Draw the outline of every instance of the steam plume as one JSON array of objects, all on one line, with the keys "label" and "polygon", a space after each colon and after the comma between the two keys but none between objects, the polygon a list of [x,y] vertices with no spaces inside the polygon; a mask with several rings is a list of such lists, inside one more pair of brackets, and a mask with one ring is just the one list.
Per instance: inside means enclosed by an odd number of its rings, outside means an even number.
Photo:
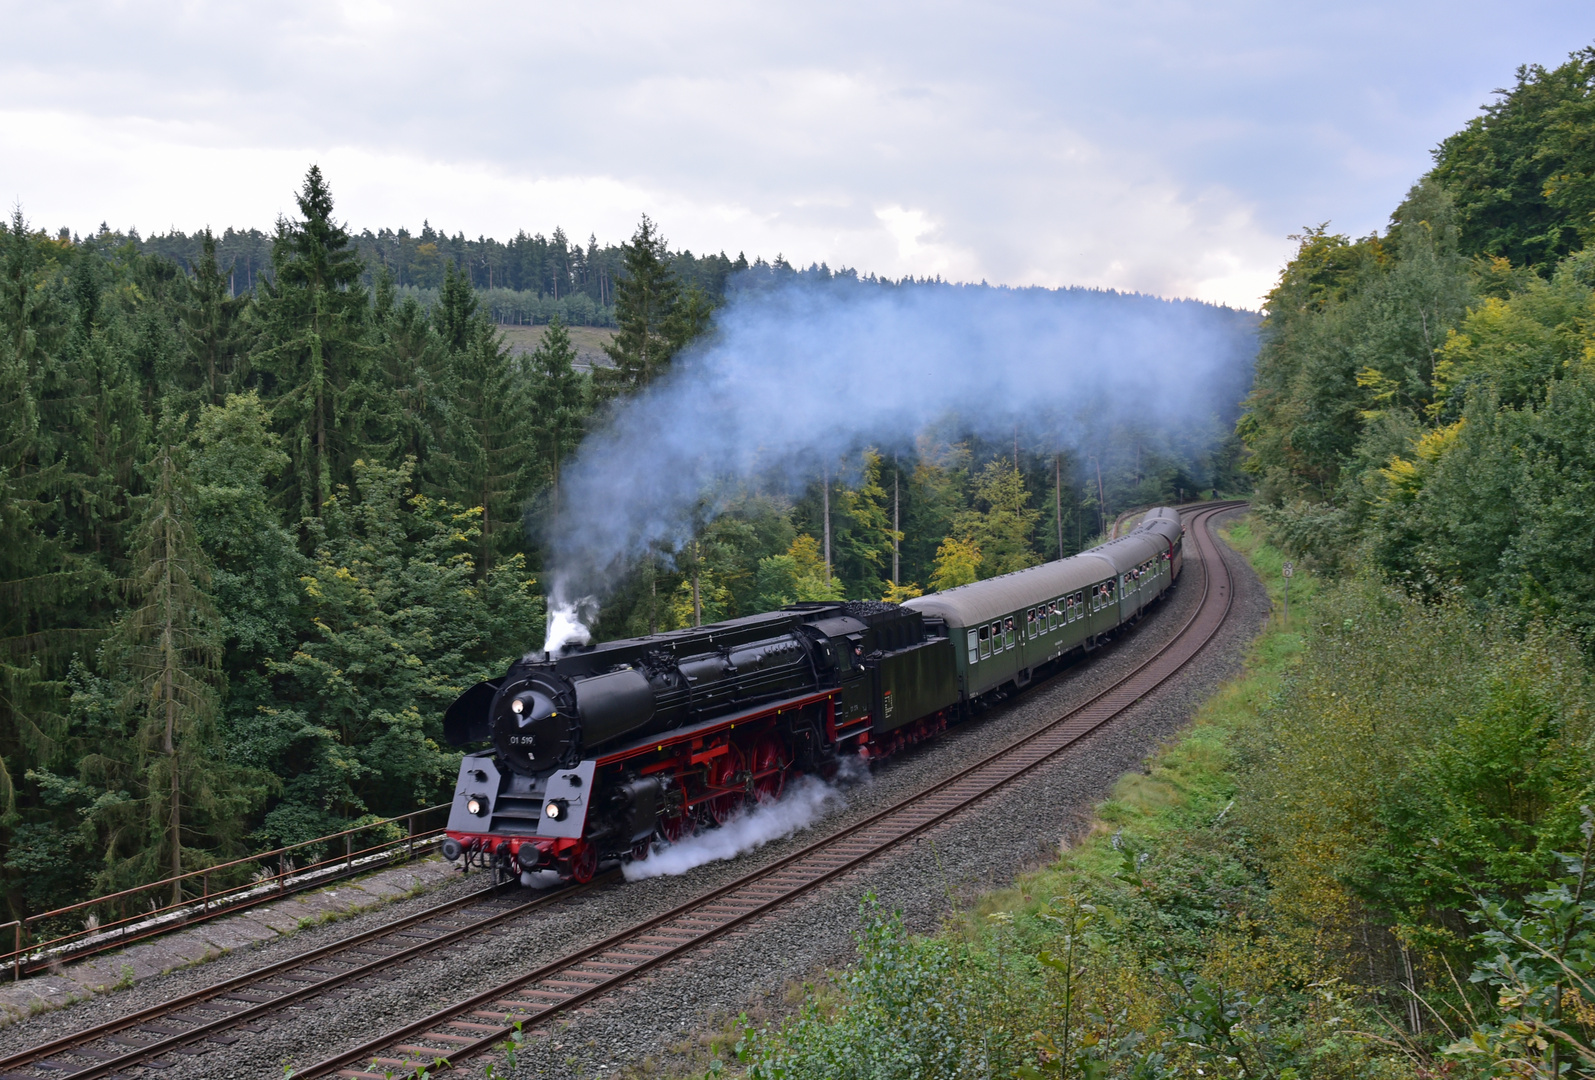
[{"label": "steam plume", "polygon": [[553,602],[607,588],[644,552],[676,547],[691,535],[692,522],[716,511],[704,494],[757,476],[759,483],[797,490],[818,477],[821,465],[870,443],[887,450],[910,445],[916,433],[951,416],[971,432],[1007,435],[1015,425],[1065,451],[1094,446],[1116,425],[1128,424],[1186,447],[1218,441],[1249,381],[1257,316],[1212,305],[1090,290],[1024,290],[933,284],[893,286],[844,278],[816,281],[795,277],[783,285],[743,288],[718,314],[708,341],[678,360],[672,373],[620,407],[607,427],[584,443],[562,483],[565,510],[550,540]]},{"label": "steam plume", "polygon": [[627,863],[623,869],[625,880],[632,881],[653,877],[682,874],[710,862],[727,860],[808,827],[820,818],[829,807],[842,801],[838,789],[812,776],[801,776],[792,783],[780,801],[766,805],[757,805],[718,828],[709,829],[656,851],[645,861]]},{"label": "steam plume", "polygon": [[591,633],[588,627],[597,613],[597,599],[591,595],[569,602],[561,602],[551,598],[543,651],[557,654],[565,645],[585,645],[591,640]]}]

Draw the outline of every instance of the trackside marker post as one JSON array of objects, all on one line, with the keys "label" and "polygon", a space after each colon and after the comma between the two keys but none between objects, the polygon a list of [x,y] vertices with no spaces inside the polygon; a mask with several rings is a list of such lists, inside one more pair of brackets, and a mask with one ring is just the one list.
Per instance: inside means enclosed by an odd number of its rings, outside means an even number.
[{"label": "trackside marker post", "polygon": [[1284,625],[1288,630],[1289,618],[1288,593],[1289,585],[1289,581],[1293,574],[1294,567],[1292,562],[1288,561],[1283,563],[1282,570],[1284,581]]}]

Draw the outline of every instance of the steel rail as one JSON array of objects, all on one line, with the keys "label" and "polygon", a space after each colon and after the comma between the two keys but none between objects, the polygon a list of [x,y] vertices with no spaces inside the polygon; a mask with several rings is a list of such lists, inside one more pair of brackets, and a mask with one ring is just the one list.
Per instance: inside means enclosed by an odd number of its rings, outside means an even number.
[{"label": "steel rail", "polygon": [[[424,1017],[294,1073],[305,1080],[334,1074],[366,1080],[385,1080],[395,1068],[414,1073],[435,1067],[441,1070],[503,1045],[507,1039],[592,1000],[782,906],[941,823],[1049,761],[1144,698],[1194,660],[1227,619],[1234,596],[1222,549],[1205,530],[1215,516],[1245,503],[1234,501],[1194,507],[1190,515],[1203,569],[1202,594],[1194,610],[1167,643],[1116,682],[1068,712],[950,776],[854,824],[688,902]],[[365,1071],[354,1063],[385,1071]]]},{"label": "steel rail", "polygon": [[[234,913],[371,872],[379,861],[393,866],[441,843],[444,827],[415,833],[415,818],[449,808],[447,802],[279,848],[125,889],[0,925],[17,929],[14,949],[0,956],[0,962],[12,969],[14,981],[70,960],[78,960],[185,929]],[[203,894],[100,925],[25,944],[28,927],[153,892],[162,892],[195,880],[202,884]],[[209,879],[228,870],[267,862],[275,857],[280,868],[253,881],[226,886],[214,894],[210,892]],[[293,870],[286,867],[287,854],[343,838],[345,853]],[[353,850],[352,837],[404,820],[409,832],[404,838]]]},{"label": "steel rail", "polygon": [[[286,1006],[314,998],[338,986],[436,950],[555,901],[564,901],[619,878],[618,870],[599,875],[585,886],[570,886],[554,890],[345,970],[336,972],[317,971],[312,965],[349,951],[415,930],[422,924],[494,898],[504,890],[499,884],[435,905],[382,926],[294,956],[127,1015],[27,1049],[0,1059],[0,1080],[70,1075],[76,1080],[103,1077],[259,1019]],[[133,1028],[166,1037],[134,1046],[126,1039],[114,1041],[115,1052],[94,1047]],[[304,983],[264,999],[258,988],[273,980]],[[176,1016],[188,1009],[207,1008],[225,1013],[209,1021]],[[311,981],[289,978],[295,970],[308,967],[319,976]],[[71,1055],[88,1061],[82,1065],[52,1059]],[[177,1031],[162,1031],[173,1020],[189,1026]],[[32,1074],[12,1071],[32,1064],[43,1070]],[[216,999],[233,999],[224,1005],[211,1005]]]}]

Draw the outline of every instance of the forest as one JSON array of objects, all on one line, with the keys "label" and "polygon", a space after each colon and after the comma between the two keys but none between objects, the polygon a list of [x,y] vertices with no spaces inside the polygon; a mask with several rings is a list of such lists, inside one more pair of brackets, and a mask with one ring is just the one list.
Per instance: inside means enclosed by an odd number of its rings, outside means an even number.
[{"label": "forest", "polygon": [[[435,305],[449,269],[464,277],[477,295],[480,308],[497,323],[507,325],[544,325],[557,314],[566,325],[615,326],[616,279],[625,273],[625,244],[600,244],[593,234],[583,246],[557,227],[548,235],[519,233],[507,243],[484,237],[468,241],[461,232],[451,237],[425,222],[417,234],[405,229],[366,229],[349,237],[361,264],[360,283],[371,290],[384,274],[390,275],[398,298],[416,297],[427,310]],[[106,249],[129,245],[140,254],[165,257],[191,275],[205,258],[225,268],[231,295],[253,292],[259,282],[273,280],[275,235],[256,229],[224,229],[220,234],[171,232],[143,239],[135,230],[117,234],[103,223],[93,242]],[[732,260],[723,254],[696,256],[688,249],[662,253],[678,283],[705,293],[712,303],[723,302],[729,279],[748,268],[780,272],[793,269],[780,254],[770,264],[759,258],[751,264],[742,253]],[[61,230],[60,239],[81,243],[69,230]]]},{"label": "forest", "polygon": [[795,1016],[748,1019],[722,1037],[751,1077],[1276,1078],[1554,1078],[1595,1076],[1595,581],[1588,556],[1595,496],[1595,47],[1552,69],[1532,64],[1434,152],[1434,163],[1379,231],[1359,238],[1309,226],[1267,299],[1254,383],[1238,423],[1253,512],[1225,533],[1269,588],[1275,611],[1237,679],[1206,704],[1187,733],[1120,781],[1085,838],[1067,840],[1056,861],[950,914],[941,932],[920,936],[866,897],[856,964],[807,986]]},{"label": "forest", "polygon": [[[456,694],[543,640],[545,525],[558,508],[560,465],[709,331],[728,295],[796,279],[839,281],[853,288],[932,289],[941,284],[673,251],[650,219],[618,248],[521,235],[509,243],[390,231],[355,233],[337,218],[328,179],[311,167],[297,196],[298,214],[273,232],[52,234],[29,224],[20,207],[0,229],[0,880],[10,918],[430,805],[446,796],[458,759],[441,741],[441,713]],[[1237,484],[1238,442],[1170,441],[1125,428],[1087,460],[1019,431],[983,440],[952,420],[905,451],[860,447],[798,492],[745,488],[681,550],[660,552],[607,599],[596,632],[607,637],[696,624],[809,599],[907,597],[1078,551],[1128,508]],[[581,320],[615,327],[606,365],[578,369],[566,327]],[[512,355],[498,327],[521,320],[547,327],[535,352]]]}]

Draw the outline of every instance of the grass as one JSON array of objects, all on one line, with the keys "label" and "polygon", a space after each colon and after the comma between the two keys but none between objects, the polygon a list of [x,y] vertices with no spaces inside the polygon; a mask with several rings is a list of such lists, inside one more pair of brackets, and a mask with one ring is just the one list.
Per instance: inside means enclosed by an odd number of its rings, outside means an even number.
[{"label": "grass", "polygon": [[[596,365],[606,365],[608,361],[602,347],[613,340],[615,330],[607,328],[572,326],[567,328],[573,345],[577,351],[576,368],[590,368]],[[504,325],[499,328],[513,354],[531,353],[541,344],[546,326]]]},{"label": "grass", "polygon": [[1304,642],[1299,628],[1307,624],[1320,583],[1316,577],[1299,569],[1291,582],[1293,609],[1290,628],[1283,625],[1283,555],[1263,541],[1246,518],[1220,532],[1227,543],[1250,562],[1268,590],[1274,609],[1261,634],[1248,646],[1242,674],[1222,687],[1202,705],[1189,729],[1150,757],[1143,771],[1127,773],[1118,780],[1109,798],[1098,806],[1086,839],[1050,866],[1020,877],[1012,887],[982,896],[961,921],[967,926],[1000,913],[1010,916],[1032,914],[1077,877],[1102,879],[1121,867],[1126,846],[1144,849],[1173,833],[1210,823],[1225,811],[1235,792],[1230,772],[1229,736],[1256,716],[1258,708],[1273,696],[1285,674],[1298,662]]}]

